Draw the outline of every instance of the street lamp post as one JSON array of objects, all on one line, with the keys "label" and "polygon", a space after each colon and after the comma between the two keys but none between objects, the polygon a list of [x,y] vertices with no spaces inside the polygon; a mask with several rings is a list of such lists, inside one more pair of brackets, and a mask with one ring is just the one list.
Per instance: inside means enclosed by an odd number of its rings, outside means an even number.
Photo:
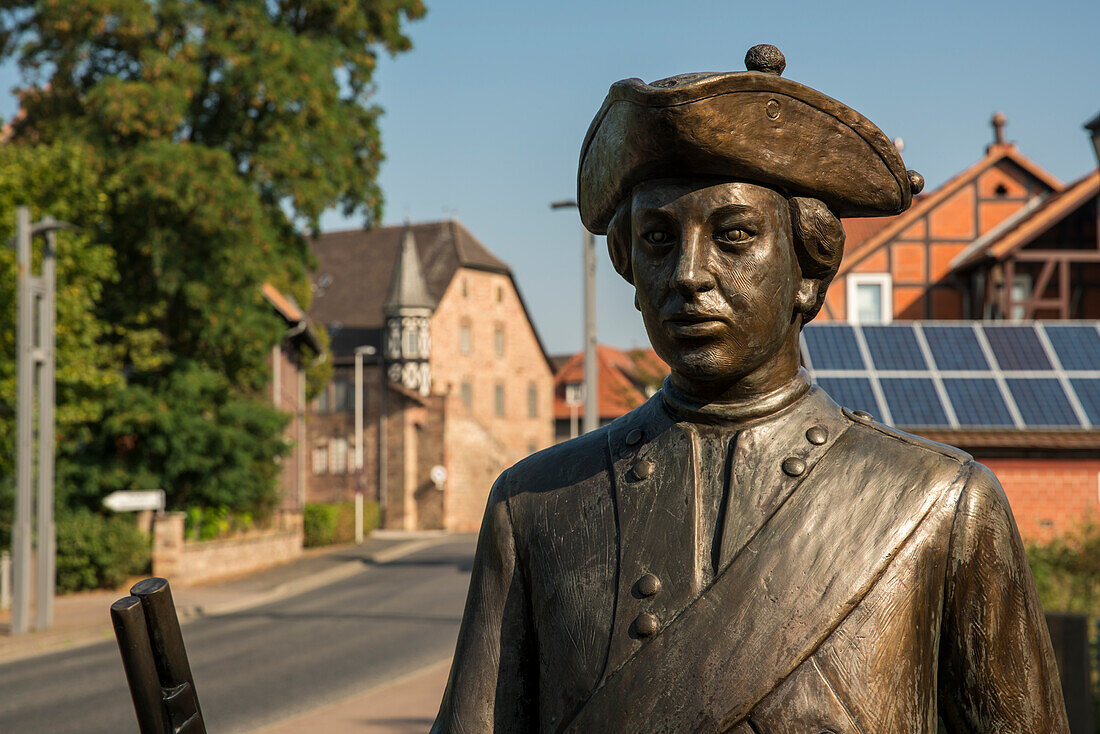
[{"label": "street lamp post", "polygon": [[[596,288],[595,274],[596,266],[595,236],[585,228],[583,244],[584,314],[584,399],[583,430],[587,433],[599,427],[598,392],[598,376],[596,352],[596,315],[595,310]],[[551,209],[577,208],[577,201],[565,200],[551,203]]]}]

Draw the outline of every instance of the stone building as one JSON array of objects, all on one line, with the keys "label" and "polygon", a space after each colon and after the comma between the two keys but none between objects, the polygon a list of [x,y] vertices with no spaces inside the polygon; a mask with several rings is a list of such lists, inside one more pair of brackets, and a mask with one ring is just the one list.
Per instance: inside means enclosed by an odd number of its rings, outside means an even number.
[{"label": "stone building", "polygon": [[284,321],[288,329],[280,343],[272,347],[268,360],[272,378],[270,385],[272,406],[290,414],[291,418],[284,432],[285,439],[292,449],[281,461],[279,477],[280,498],[279,510],[289,513],[301,513],[305,496],[307,473],[306,407],[305,368],[310,361],[317,359],[322,349],[306,315],[297,304],[269,283],[264,283],[261,290],[264,298]]},{"label": "stone building", "polygon": [[509,268],[471,235],[461,224],[455,220],[323,234],[312,243],[317,262],[312,319],[325,325],[331,335],[335,377],[311,407],[308,442],[311,455],[306,497],[311,501],[345,501],[359,491],[380,503],[385,528],[471,530],[479,528],[489,488],[502,470],[524,456],[553,443],[553,379],[549,361]]}]

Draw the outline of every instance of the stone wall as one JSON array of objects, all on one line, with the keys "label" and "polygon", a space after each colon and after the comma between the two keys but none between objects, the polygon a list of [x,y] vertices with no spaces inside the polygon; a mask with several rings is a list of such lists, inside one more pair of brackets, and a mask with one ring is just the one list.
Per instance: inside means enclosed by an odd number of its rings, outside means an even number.
[{"label": "stone wall", "polygon": [[175,586],[185,586],[212,582],[246,574],[293,560],[302,554],[303,531],[301,514],[283,513],[275,527],[223,540],[189,542],[184,539],[184,513],[172,512],[156,517],[153,524],[153,542],[152,563],[154,575],[166,578]]}]

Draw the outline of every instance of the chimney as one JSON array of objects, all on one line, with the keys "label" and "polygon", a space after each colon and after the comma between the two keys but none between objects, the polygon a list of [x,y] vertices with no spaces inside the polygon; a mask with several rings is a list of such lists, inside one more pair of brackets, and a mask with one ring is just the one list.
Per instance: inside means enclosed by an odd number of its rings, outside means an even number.
[{"label": "chimney", "polygon": [[1090,133],[1094,152],[1097,158],[1098,166],[1100,166],[1100,113],[1084,126]]},{"label": "chimney", "polygon": [[1004,130],[1007,120],[1003,112],[998,111],[993,114],[991,119],[991,123],[994,133],[994,141],[987,149],[987,153],[993,148],[1006,145]]}]

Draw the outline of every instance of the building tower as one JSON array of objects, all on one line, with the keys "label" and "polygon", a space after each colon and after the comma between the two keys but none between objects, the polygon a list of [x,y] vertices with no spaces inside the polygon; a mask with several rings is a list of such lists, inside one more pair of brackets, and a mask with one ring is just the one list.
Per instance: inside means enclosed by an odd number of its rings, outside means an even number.
[{"label": "building tower", "polygon": [[428,291],[412,230],[405,227],[388,295],[384,304],[385,321],[384,358],[389,379],[425,396],[429,394],[431,387],[429,360],[431,344],[430,337],[430,318],[437,304]]}]

